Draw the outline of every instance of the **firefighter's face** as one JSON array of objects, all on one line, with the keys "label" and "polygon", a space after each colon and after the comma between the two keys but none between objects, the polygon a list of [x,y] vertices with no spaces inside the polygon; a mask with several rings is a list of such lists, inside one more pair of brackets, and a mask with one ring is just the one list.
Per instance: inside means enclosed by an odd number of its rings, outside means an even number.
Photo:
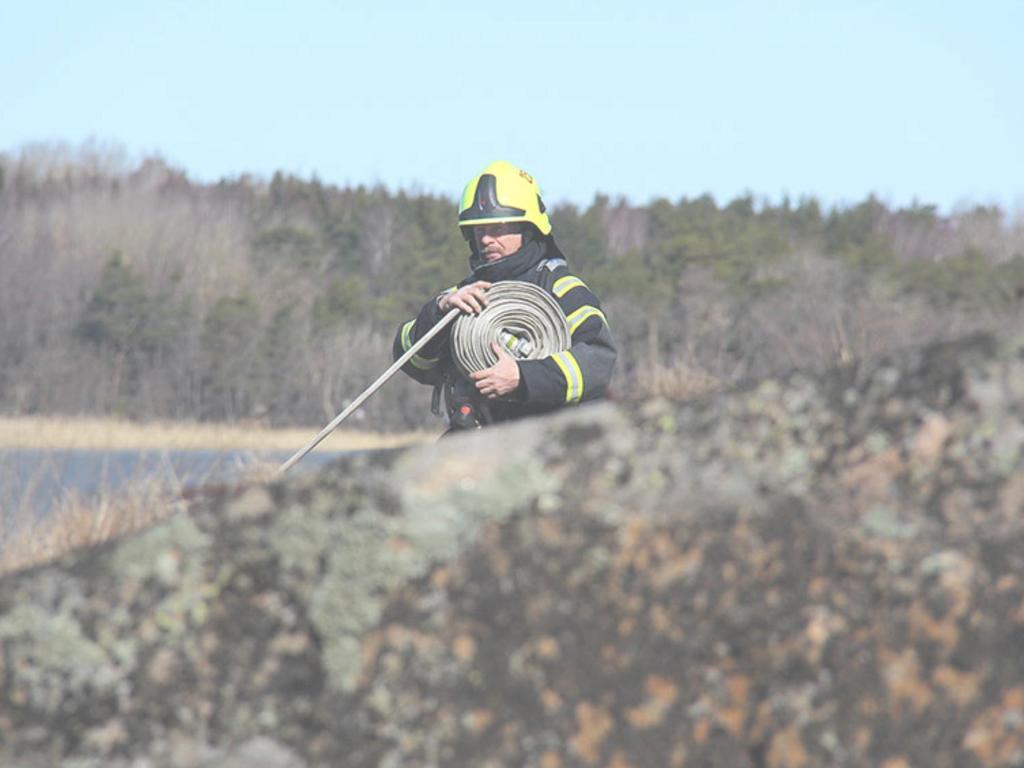
[{"label": "firefighter's face", "polygon": [[478,250],[487,262],[493,262],[515,253],[522,247],[523,239],[521,225],[516,223],[498,223],[477,226],[473,227],[473,235]]}]

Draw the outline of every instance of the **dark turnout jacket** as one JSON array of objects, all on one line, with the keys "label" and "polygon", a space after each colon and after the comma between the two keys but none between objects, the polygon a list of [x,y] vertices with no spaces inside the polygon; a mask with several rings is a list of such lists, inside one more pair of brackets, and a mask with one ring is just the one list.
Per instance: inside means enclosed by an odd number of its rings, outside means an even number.
[{"label": "dark turnout jacket", "polygon": [[[571,338],[571,348],[543,359],[517,361],[520,371],[520,386],[510,395],[487,403],[493,421],[502,421],[552,411],[561,407],[606,396],[616,357],[616,352],[606,318],[597,298],[585,283],[571,272],[566,260],[551,238],[530,240],[516,253],[488,265],[477,254],[470,260],[474,271],[448,292],[482,279],[494,283],[506,280],[518,280],[540,286],[552,295],[566,316]],[[423,348],[401,369],[416,380],[427,385],[439,385],[448,377],[460,376],[451,357],[449,326]],[[440,295],[426,302],[416,317],[402,324],[396,335],[393,347],[394,360],[398,358],[444,316],[436,304]]]}]

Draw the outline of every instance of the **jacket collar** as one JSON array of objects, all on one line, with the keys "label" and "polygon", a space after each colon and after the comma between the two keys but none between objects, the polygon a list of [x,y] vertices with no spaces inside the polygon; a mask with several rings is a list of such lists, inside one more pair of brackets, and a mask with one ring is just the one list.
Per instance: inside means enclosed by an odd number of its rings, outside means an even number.
[{"label": "jacket collar", "polygon": [[524,275],[546,257],[547,249],[546,244],[543,239],[532,239],[521,247],[518,251],[497,261],[487,263],[480,254],[474,252],[470,258],[470,265],[476,278],[490,282],[513,279]]}]

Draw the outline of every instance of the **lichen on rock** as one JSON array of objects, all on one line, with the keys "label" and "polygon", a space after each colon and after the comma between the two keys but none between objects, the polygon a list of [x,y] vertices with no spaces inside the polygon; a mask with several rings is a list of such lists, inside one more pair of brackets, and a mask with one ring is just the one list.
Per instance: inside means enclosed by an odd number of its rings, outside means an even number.
[{"label": "lichen on rock", "polygon": [[142,533],[3,580],[0,599],[0,765],[343,765],[978,766],[1024,765],[1024,340],[979,336],[812,376],[801,372],[688,402],[664,400],[573,409],[556,416],[443,440],[435,446],[351,457],[317,474],[200,496],[189,511]]}]

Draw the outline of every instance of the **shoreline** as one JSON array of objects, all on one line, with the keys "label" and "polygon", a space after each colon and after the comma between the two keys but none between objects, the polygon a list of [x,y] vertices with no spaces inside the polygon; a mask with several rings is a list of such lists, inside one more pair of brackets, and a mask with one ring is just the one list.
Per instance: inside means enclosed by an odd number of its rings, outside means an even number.
[{"label": "shoreline", "polygon": [[[270,452],[295,452],[310,442],[323,427],[271,428],[253,424],[162,421],[138,422],[114,418],[42,416],[0,416],[0,450],[208,450]],[[317,447],[317,451],[344,451],[395,448],[430,442],[437,439],[437,434],[430,432],[379,433],[339,430],[330,435]]]}]

